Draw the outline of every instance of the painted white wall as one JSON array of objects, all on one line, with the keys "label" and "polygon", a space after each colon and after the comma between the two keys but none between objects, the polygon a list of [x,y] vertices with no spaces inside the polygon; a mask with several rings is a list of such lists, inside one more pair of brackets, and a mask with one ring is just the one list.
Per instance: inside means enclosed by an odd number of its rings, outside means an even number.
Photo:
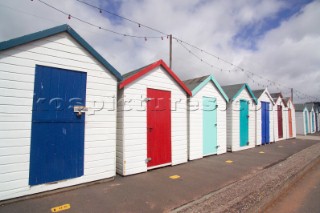
[{"label": "painted white wall", "polygon": [[[305,111],[307,111],[306,109],[302,112],[295,112],[296,122],[296,134],[305,135],[307,134],[305,122]],[[307,118],[308,120],[308,117]]]},{"label": "painted white wall", "polygon": [[[66,32],[53,36],[16,47],[1,52],[0,59],[0,132],[0,200],[8,199],[83,183],[111,177],[115,176],[115,154],[116,130],[115,126],[116,118],[116,109],[111,110],[115,106],[117,83],[115,77],[98,62],[71,37]],[[84,176],[63,181],[53,184],[44,184],[30,187],[28,184],[29,174],[32,111],[35,69],[35,64],[73,70],[87,72],[86,106],[90,108],[86,114],[85,125]],[[94,112],[94,108],[100,108],[103,103],[98,103],[94,106],[94,101],[104,101],[105,107],[103,110]]]},{"label": "painted white wall", "polygon": [[262,141],[262,131],[261,106],[261,102],[268,102],[269,104],[270,113],[269,116],[270,119],[269,124],[270,132],[269,138],[270,136],[270,142],[273,142],[274,140],[274,126],[273,128],[274,122],[274,118],[273,105],[272,101],[268,95],[267,93],[269,92],[265,91],[264,91],[262,95],[260,96],[258,100],[258,104],[256,106],[256,145],[261,145]]},{"label": "painted white wall", "polygon": [[[286,110],[285,111],[285,106],[282,99],[280,98],[279,97],[275,103],[274,108],[274,137],[275,141],[278,141],[286,139],[286,118],[285,114],[288,114]],[[283,120],[282,124],[283,130],[283,137],[281,138],[278,137],[278,113],[277,106],[280,105],[282,106],[282,112]]]},{"label": "painted white wall", "polygon": [[160,66],[149,72],[140,78],[128,85],[123,90],[123,97],[125,104],[123,105],[119,104],[119,110],[123,111],[118,113],[118,131],[122,131],[123,134],[118,133],[118,147],[117,152],[119,156],[117,162],[117,172],[122,175],[129,175],[147,171],[147,119],[146,102],[142,101],[147,97],[147,88],[171,91],[171,131],[172,165],[174,165],[187,162],[187,97],[186,93],[166,71]]},{"label": "painted white wall", "polygon": [[[228,151],[237,151],[244,150],[246,149],[255,147],[256,137],[256,118],[255,120],[256,112],[256,106],[253,100],[251,100],[251,97],[247,89],[243,89],[236,99],[228,103],[227,116],[227,147]],[[240,147],[240,100],[245,100],[249,101],[249,145],[247,146]]]},{"label": "painted white wall", "polygon": [[209,97],[216,98],[216,102],[218,106],[217,111],[217,145],[219,146],[217,150],[217,154],[221,154],[226,152],[226,101],[215,86],[212,81],[209,81],[196,95],[190,98],[189,103],[189,130],[188,137],[189,135],[189,159],[191,160],[198,159],[203,157],[203,97]]}]

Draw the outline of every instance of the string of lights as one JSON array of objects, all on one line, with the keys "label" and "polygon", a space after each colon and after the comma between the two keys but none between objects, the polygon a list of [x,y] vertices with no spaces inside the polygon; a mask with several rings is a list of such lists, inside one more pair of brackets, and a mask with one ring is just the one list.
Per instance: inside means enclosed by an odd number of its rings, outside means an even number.
[{"label": "string of lights", "polygon": [[[240,72],[246,73],[247,77],[255,84],[259,86],[268,87],[273,87],[278,90],[285,89],[283,90],[291,89],[290,87],[282,83],[277,82],[266,78],[265,77],[245,69],[214,54],[188,42],[181,39],[177,37],[173,36],[172,38],[175,40],[188,52],[203,63],[222,72],[223,71],[231,73],[232,72]],[[106,28],[97,25],[89,22],[78,17],[68,13],[42,0],[37,0],[41,3],[65,15],[69,19],[74,19],[81,22],[91,26],[120,36],[127,37],[142,39],[146,41],[149,39],[159,39],[163,40],[165,36],[168,40],[169,34],[157,29],[128,18],[115,13],[100,7],[94,5],[82,0],[75,0],[78,2],[86,5],[95,9],[100,13],[106,13],[113,16],[117,17],[132,23],[136,25],[140,28],[143,27],[150,30],[161,34],[161,36],[148,36],[134,35],[122,33]],[[226,64],[233,68],[227,69],[222,69],[216,66],[194,53],[191,49],[186,47],[187,46],[193,48],[198,51],[214,58],[218,61]],[[294,89],[294,93],[299,99],[320,100],[318,97],[312,96]]]},{"label": "string of lights", "polygon": [[64,11],[48,3],[41,0],[37,0],[41,3],[45,5],[50,8],[54,9],[54,10],[63,14],[67,16],[69,20],[70,19],[74,19],[81,22],[96,28],[109,32],[114,34],[119,35],[126,37],[130,37],[134,38],[143,39],[146,41],[148,40],[146,39],[162,39],[163,41],[163,36],[144,36],[134,35],[123,33],[118,32],[107,28],[105,28],[89,22],[71,14]]}]

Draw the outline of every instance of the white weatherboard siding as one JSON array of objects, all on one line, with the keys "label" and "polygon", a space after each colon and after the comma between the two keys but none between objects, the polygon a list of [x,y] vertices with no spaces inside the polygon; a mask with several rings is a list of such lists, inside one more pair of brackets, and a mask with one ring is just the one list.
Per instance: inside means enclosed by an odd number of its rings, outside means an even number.
[{"label": "white weatherboard siding", "polygon": [[[233,151],[237,151],[244,150],[246,149],[255,147],[256,135],[255,136],[256,127],[256,123],[255,119],[256,113],[255,108],[256,110],[256,106],[250,95],[246,89],[243,89],[236,99],[230,102],[229,101],[227,112],[227,146],[228,150]],[[240,100],[245,100],[249,101],[249,145],[241,147],[240,146]]]},{"label": "white weatherboard siding", "polygon": [[174,165],[187,162],[187,97],[186,93],[166,71],[162,67],[158,67],[123,88],[123,101],[125,104],[119,105],[119,110],[123,111],[118,113],[118,132],[122,131],[124,134],[118,134],[118,146],[117,153],[119,156],[117,160],[117,172],[122,175],[129,175],[147,171],[147,119],[146,102],[144,100],[147,96],[147,88],[171,91],[171,138],[172,160],[172,165]]},{"label": "white weatherboard siding", "polygon": [[215,86],[212,81],[209,81],[196,95],[190,98],[189,118],[189,159],[191,160],[198,159],[203,157],[203,97],[210,97],[215,98],[218,106],[217,111],[217,145],[219,146],[217,150],[217,154],[221,154],[226,152],[226,102],[223,96],[219,92]]},{"label": "white weatherboard siding", "polygon": [[[285,113],[288,114],[287,110],[285,110],[285,107],[283,102],[281,98],[278,98],[276,102],[275,101],[274,110],[274,137],[275,141],[278,141],[286,139],[286,122]],[[282,106],[282,121],[283,137],[281,138],[278,137],[278,113],[277,106],[280,105]]]},{"label": "white weatherboard siding", "polygon": [[295,113],[296,121],[296,134],[304,135],[308,134],[306,132],[305,121],[304,112],[297,112]]},{"label": "white weatherboard siding", "polygon": [[270,142],[273,142],[274,140],[274,129],[273,127],[274,123],[273,118],[274,120],[273,111],[273,104],[270,99],[266,92],[264,91],[262,95],[260,96],[258,100],[258,104],[256,106],[256,145],[261,145],[262,143],[262,120],[261,115],[262,117],[261,108],[261,102],[268,102],[269,104],[269,131],[270,135],[269,136]]},{"label": "white weatherboard siding", "polygon": [[[111,177],[115,176],[115,165],[116,113],[115,106],[117,82],[115,77],[98,62],[71,37],[66,33],[63,33],[10,49],[0,52],[0,104],[0,152],[0,200],[12,198],[64,187]],[[73,70],[87,72],[86,106],[89,107],[89,112],[86,112],[85,125],[84,176],[63,181],[53,184],[44,184],[30,187],[28,183],[29,179],[29,175],[32,111],[35,69],[35,64]],[[94,116],[94,108],[100,108],[102,105],[103,100],[105,108],[100,111],[96,111]],[[93,101],[98,101],[95,105]]]}]

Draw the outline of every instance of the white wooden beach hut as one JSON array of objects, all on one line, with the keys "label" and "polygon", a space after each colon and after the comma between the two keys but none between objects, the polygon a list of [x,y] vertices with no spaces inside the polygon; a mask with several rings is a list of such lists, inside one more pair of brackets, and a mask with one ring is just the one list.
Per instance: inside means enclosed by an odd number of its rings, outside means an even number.
[{"label": "white wooden beach hut", "polygon": [[120,74],[68,25],[63,25],[0,43],[0,106],[1,113],[0,124],[1,128],[0,141],[0,200],[18,197],[83,183],[108,178],[115,176],[116,121],[115,98],[117,94],[117,81],[122,79]]},{"label": "white wooden beach hut", "polygon": [[187,162],[187,97],[191,92],[172,70],[161,60],[136,70],[128,73],[123,76],[123,80],[119,86],[119,90],[117,136],[117,172],[122,175],[129,175],[144,172],[150,169],[161,167],[169,165],[174,165]]},{"label": "white wooden beach hut", "polygon": [[205,156],[216,154],[221,154],[226,152],[226,106],[229,99],[219,84],[213,76],[214,75],[210,75],[187,80],[184,82],[191,91],[192,95],[188,101],[188,122],[189,126],[188,131],[189,143],[188,141],[189,160],[199,159]]},{"label": "white wooden beach hut", "polygon": [[295,109],[296,127],[296,134],[305,135],[307,135],[309,131],[309,114],[306,106],[304,105],[306,104],[295,104]]},{"label": "white wooden beach hut", "polygon": [[256,90],[252,91],[257,99],[256,114],[256,145],[263,145],[271,143],[269,142],[274,142],[274,115],[273,117],[274,111],[273,112],[274,107],[274,103],[273,99],[270,94],[267,89]]},{"label": "white wooden beach hut", "polygon": [[222,86],[222,88],[227,95],[229,99],[229,103],[227,105],[227,151],[238,151],[250,148],[255,147],[255,131],[256,126],[255,121],[255,111],[257,102],[256,98],[247,84],[238,84],[234,85]]}]

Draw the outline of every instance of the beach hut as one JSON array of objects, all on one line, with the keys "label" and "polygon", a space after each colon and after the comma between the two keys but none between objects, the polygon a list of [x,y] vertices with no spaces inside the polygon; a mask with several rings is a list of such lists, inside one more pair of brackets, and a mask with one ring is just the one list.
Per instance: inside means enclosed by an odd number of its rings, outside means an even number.
[{"label": "beach hut", "polygon": [[284,101],[286,105],[287,117],[287,126],[286,130],[287,134],[287,139],[294,138],[296,137],[296,123],[295,108],[293,103],[290,97],[286,97],[285,99],[284,97]]},{"label": "beach hut", "polygon": [[234,85],[230,85],[221,87],[227,95],[229,99],[229,103],[227,105],[227,151],[238,151],[250,148],[255,147],[255,130],[256,126],[255,121],[255,110],[257,102],[256,98],[247,84],[238,84]]},{"label": "beach hut", "polygon": [[296,125],[296,133],[302,135],[307,135],[309,131],[309,114],[306,106],[304,105],[306,104],[296,104],[294,105],[295,109]]},{"label": "beach hut", "polygon": [[274,128],[273,126],[274,122],[273,109],[274,103],[273,99],[267,89],[256,90],[252,91],[257,99],[256,114],[256,145],[262,145],[267,144],[271,142],[274,142]]},{"label": "beach hut", "polygon": [[107,178],[115,176],[116,120],[115,99],[117,92],[117,81],[123,79],[116,69],[112,66],[68,25],[63,25],[0,43],[0,101],[1,107],[0,162],[0,200],[8,199]]},{"label": "beach hut", "polygon": [[319,115],[320,111],[319,106],[319,102],[314,102],[314,106],[315,118],[315,130],[316,132],[320,131],[319,118],[320,120]]},{"label": "beach hut", "polygon": [[309,114],[309,133],[313,134],[314,133],[316,132],[316,122],[315,115],[314,104],[312,103],[306,103],[306,106],[308,110]]},{"label": "beach hut", "polygon": [[226,106],[229,100],[219,84],[213,76],[214,75],[205,76],[184,81],[184,82],[191,91],[192,95],[188,101],[188,122],[189,126],[188,131],[189,143],[188,141],[189,160],[199,159],[205,156],[216,154],[221,154],[226,152]]},{"label": "beach hut", "polygon": [[161,60],[159,61],[123,75],[123,80],[119,86],[118,104],[117,143],[117,172],[122,175],[129,175],[144,172],[150,169],[187,162],[188,155],[187,152],[187,96],[193,94],[172,70]]},{"label": "beach hut", "polygon": [[286,105],[283,99],[283,97],[281,93],[273,93],[271,94],[270,94],[273,99],[275,103],[274,108],[274,140],[277,141],[283,140],[286,139],[286,116],[287,114],[285,108],[286,110]]}]

